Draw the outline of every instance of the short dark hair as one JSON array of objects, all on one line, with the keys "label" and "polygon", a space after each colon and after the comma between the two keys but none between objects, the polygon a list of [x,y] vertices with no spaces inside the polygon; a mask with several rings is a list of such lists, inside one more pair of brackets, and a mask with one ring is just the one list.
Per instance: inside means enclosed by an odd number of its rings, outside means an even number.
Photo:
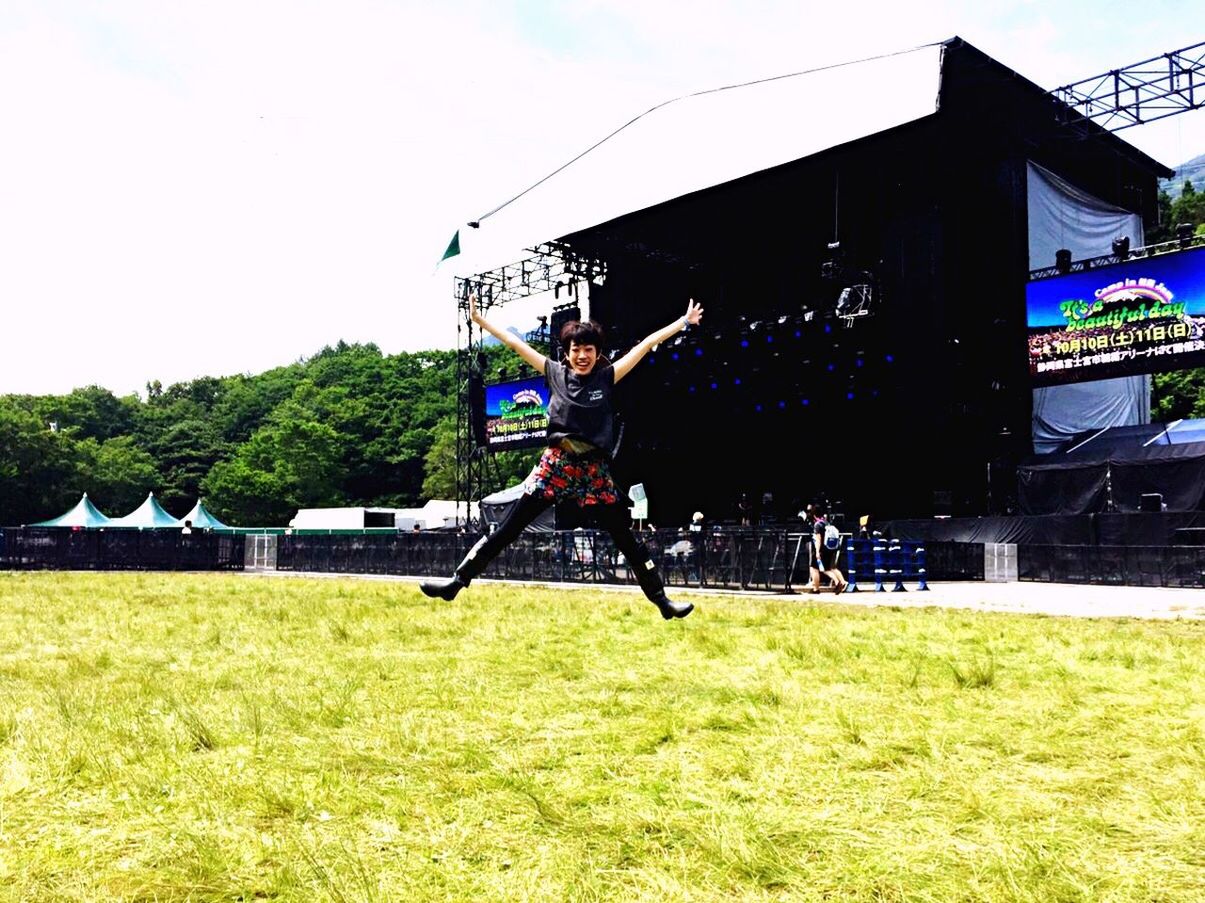
[{"label": "short dark hair", "polygon": [[601,353],[605,339],[603,327],[593,320],[579,321],[573,320],[566,323],[562,328],[560,334],[560,341],[563,352],[568,353],[571,343],[595,346]]}]

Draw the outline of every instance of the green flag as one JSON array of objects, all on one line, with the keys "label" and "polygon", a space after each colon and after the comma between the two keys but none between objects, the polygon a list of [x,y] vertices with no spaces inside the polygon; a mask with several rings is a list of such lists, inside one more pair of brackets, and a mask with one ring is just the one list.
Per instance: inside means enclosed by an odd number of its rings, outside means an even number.
[{"label": "green flag", "polygon": [[441,262],[457,255],[461,253],[459,237],[459,230],[457,230],[450,242],[444,254],[441,259]]}]

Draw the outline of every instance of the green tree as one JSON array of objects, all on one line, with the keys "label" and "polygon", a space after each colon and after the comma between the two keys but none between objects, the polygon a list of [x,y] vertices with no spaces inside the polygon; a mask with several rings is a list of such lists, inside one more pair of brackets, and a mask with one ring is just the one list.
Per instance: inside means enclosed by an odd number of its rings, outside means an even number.
[{"label": "green tree", "polygon": [[76,389],[64,396],[45,396],[34,399],[31,409],[46,423],[54,422],[58,429],[77,438],[91,437],[101,441],[131,433],[138,421],[141,406],[137,396],[118,398],[109,391],[97,386]]},{"label": "green tree", "polygon": [[88,487],[86,491],[94,503],[111,516],[121,516],[134,510],[145,498],[148,492],[153,491],[159,486],[159,473],[151,456],[136,446],[133,437],[122,436],[99,443],[90,438],[80,442],[77,463],[79,483]]},{"label": "green tree", "polygon": [[422,496],[427,499],[452,499],[456,497],[457,485],[457,438],[455,416],[442,419],[434,431],[434,437],[425,457],[424,467],[425,477],[422,486]]},{"label": "green tree", "polygon": [[242,524],[268,526],[286,524],[298,508],[341,505],[344,501],[337,485],[343,470],[342,461],[346,440],[334,428],[310,418],[295,405],[285,405],[274,414],[271,422],[254,433],[249,440],[238,448],[233,458],[215,465],[200,485],[208,505],[218,517]]},{"label": "green tree", "polygon": [[[452,416],[440,421],[435,430],[435,437],[425,461],[426,475],[422,488],[423,499],[455,499],[457,487],[456,418]],[[538,461],[543,449],[533,449],[493,453],[486,470],[494,492],[513,486],[524,480]]]},{"label": "green tree", "polygon": [[212,420],[190,418],[169,424],[149,441],[148,446],[159,476],[157,492],[160,503],[172,513],[179,515],[191,508],[199,496],[201,482],[224,453],[234,449],[222,443]]},{"label": "green tree", "polygon": [[1164,423],[1182,419],[1205,418],[1205,367],[1154,374],[1152,392],[1152,421]]},{"label": "green tree", "polygon": [[35,414],[8,398],[0,397],[0,525],[17,525],[45,520],[63,513],[87,488],[80,475],[78,443],[67,433],[53,430]]}]

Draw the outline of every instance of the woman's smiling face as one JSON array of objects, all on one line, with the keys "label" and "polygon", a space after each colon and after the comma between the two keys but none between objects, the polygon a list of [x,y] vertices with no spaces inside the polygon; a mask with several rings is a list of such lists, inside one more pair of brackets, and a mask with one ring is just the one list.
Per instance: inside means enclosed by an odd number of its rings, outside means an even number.
[{"label": "woman's smiling face", "polygon": [[588,375],[594,367],[598,359],[598,348],[593,345],[584,345],[574,342],[570,342],[568,353],[568,358],[571,369],[580,376]]}]

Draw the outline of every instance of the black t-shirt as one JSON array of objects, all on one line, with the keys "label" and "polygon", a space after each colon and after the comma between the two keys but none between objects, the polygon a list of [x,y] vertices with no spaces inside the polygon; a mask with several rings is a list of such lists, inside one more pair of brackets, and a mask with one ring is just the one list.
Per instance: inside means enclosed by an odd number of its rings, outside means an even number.
[{"label": "black t-shirt", "polygon": [[612,397],[614,385],[613,366],[600,360],[589,374],[583,377],[575,373],[567,362],[546,358],[544,376],[550,391],[549,416],[547,438],[550,445],[567,438],[583,441],[608,454],[613,446],[613,424]]}]

